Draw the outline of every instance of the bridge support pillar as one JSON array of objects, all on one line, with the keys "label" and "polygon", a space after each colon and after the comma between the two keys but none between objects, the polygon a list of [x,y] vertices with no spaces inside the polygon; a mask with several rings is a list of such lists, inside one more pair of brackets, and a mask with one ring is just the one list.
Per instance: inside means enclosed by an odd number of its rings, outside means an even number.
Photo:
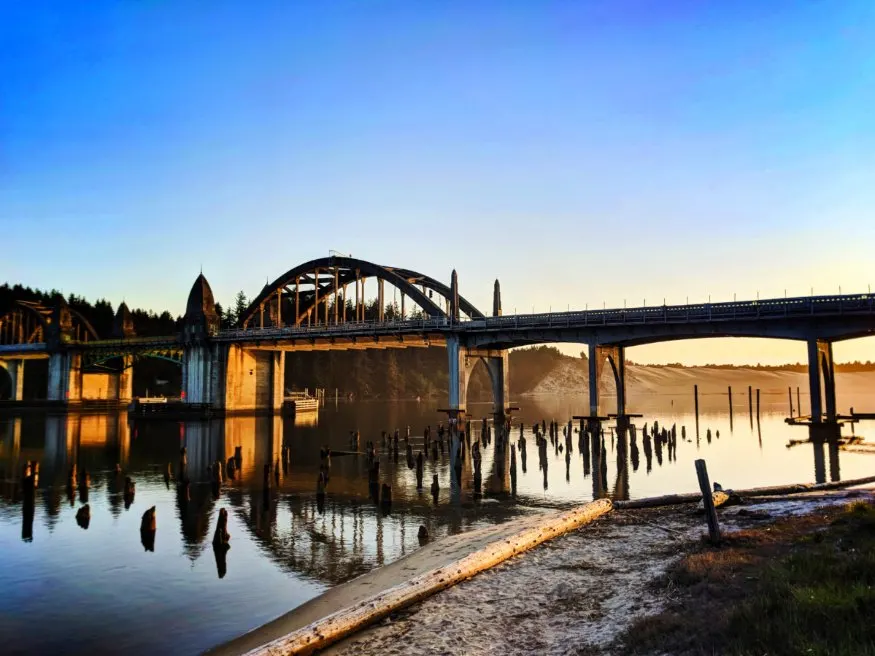
[{"label": "bridge support pillar", "polygon": [[10,378],[11,383],[10,396],[10,400],[15,401],[19,401],[23,400],[24,366],[24,360],[18,360],[13,359],[9,360],[0,360],[0,367],[5,368]]},{"label": "bridge support pillar", "polygon": [[[270,352],[271,360],[271,397],[269,401],[271,410],[277,412],[282,410],[285,398],[285,365],[286,353],[283,351]],[[280,438],[280,446],[282,441]]]},{"label": "bridge support pillar", "polygon": [[133,398],[133,355],[127,355],[123,357],[123,367],[118,376],[118,388],[117,397],[120,402],[130,402]]},{"label": "bridge support pillar", "polygon": [[611,366],[615,380],[617,399],[617,415],[623,418],[626,414],[625,381],[625,347],[618,345],[605,345],[589,344],[588,352],[589,380],[590,416],[595,417],[599,416],[599,384],[606,360]]},{"label": "bridge support pillar", "polygon": [[182,389],[184,402],[191,404],[215,404],[220,397],[218,393],[219,383],[218,377],[220,366],[218,360],[218,346],[199,343],[185,346],[182,363]]},{"label": "bridge support pillar", "polygon": [[82,381],[81,354],[67,351],[52,353],[49,359],[48,376],[47,399],[53,401],[61,401],[71,404],[78,404],[81,400]]},{"label": "bridge support pillar", "polygon": [[451,415],[462,416],[466,412],[467,392],[471,374],[478,361],[483,360],[490,377],[493,396],[493,410],[496,420],[503,422],[508,407],[509,395],[509,380],[508,351],[503,349],[484,349],[470,348],[461,343],[458,336],[447,336],[448,367],[449,377],[448,409]]},{"label": "bridge support pillar", "polygon": [[[815,423],[828,422],[835,422],[837,418],[835,384],[835,374],[831,341],[812,339],[808,342],[808,365],[811,417],[811,421]],[[825,403],[822,405],[822,393]],[[823,387],[821,387],[821,379],[823,379]]]},{"label": "bridge support pillar", "polygon": [[446,342],[448,358],[448,411],[451,417],[464,415],[466,411],[467,391],[470,371],[473,367],[473,362],[469,362],[466,347],[461,344],[458,335],[448,335]]},{"label": "bridge support pillar", "polygon": [[192,404],[208,404],[214,409],[231,412],[280,411],[284,400],[285,352],[251,349],[234,344],[198,344],[187,347],[183,359],[183,386],[186,402]]},{"label": "bridge support pillar", "polygon": [[496,425],[502,425],[508,408],[509,392],[509,381],[508,354],[507,350],[497,350],[481,356],[486,366],[490,376],[493,396],[493,411]]}]

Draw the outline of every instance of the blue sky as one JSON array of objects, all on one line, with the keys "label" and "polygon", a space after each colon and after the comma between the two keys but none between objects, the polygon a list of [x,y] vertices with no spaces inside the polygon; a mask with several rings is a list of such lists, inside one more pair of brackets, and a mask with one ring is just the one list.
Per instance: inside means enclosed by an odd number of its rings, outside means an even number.
[{"label": "blue sky", "polygon": [[[762,2],[192,2],[7,2],[0,5],[0,279],[181,313],[189,287],[202,266],[218,300],[228,303],[239,288],[254,296],[268,278],[333,249],[382,263],[413,268],[446,280],[456,267],[463,293],[479,306],[490,307],[493,278],[501,278],[505,312],[630,304],[773,296],[865,290],[875,279],[875,4],[868,0],[834,3]],[[631,358],[657,361],[776,361],[805,359],[802,345],[747,340],[695,342],[637,348]],[[866,340],[840,346],[839,355],[875,359],[875,348]]]}]

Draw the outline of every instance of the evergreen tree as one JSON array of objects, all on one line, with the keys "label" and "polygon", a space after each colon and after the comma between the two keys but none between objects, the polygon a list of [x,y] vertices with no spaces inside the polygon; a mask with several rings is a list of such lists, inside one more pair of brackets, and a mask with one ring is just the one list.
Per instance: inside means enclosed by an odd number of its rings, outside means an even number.
[{"label": "evergreen tree", "polygon": [[233,309],[229,312],[229,317],[233,323],[238,323],[248,307],[249,303],[245,294],[241,289],[235,297]]}]

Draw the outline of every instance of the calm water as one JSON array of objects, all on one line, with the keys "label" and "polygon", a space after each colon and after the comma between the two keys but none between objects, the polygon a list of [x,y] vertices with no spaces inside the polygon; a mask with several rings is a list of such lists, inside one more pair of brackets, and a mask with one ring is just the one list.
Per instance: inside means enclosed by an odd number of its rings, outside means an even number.
[{"label": "calm water", "polygon": [[[635,409],[647,413],[643,421],[679,426],[676,455],[645,442],[639,429],[635,446],[619,442],[606,427],[603,449],[581,453],[574,435],[572,453],[549,446],[540,459],[530,425],[541,418],[563,422],[588,407],[584,397],[522,402],[511,437],[516,443],[522,419],[528,444],[525,471],[519,462],[516,496],[511,495],[508,466],[494,460],[494,442],[483,450],[483,496],[475,495],[468,457],[461,490],[450,490],[448,453],[425,465],[426,492],[416,493],[414,471],[407,467],[403,451],[397,464],[385,453],[381,458],[381,476],[393,486],[394,505],[388,515],[369,500],[365,459],[354,456],[334,456],[325,504],[317,504],[315,490],[321,444],[346,450],[351,428],[379,442],[380,431],[410,428],[417,445],[426,424],[434,428],[441,419],[430,402],[331,404],[309,423],[270,417],[238,417],[206,422],[128,422],[126,415],[89,415],[0,417],[0,631],[4,653],[62,652],[197,653],[270,620],[336,584],[418,549],[417,528],[424,523],[434,537],[467,530],[538,509],[576,504],[598,496],[632,498],[697,490],[693,459],[706,457],[712,480],[738,488],[787,482],[835,480],[872,474],[875,457],[808,443],[788,448],[789,439],[805,439],[808,431],[783,424],[784,397],[765,398],[761,422],[750,421],[745,398],[737,399],[731,423],[725,398],[703,398],[698,441],[689,398],[662,396],[636,400]],[[233,456],[238,445],[242,451],[242,470],[215,497],[209,483],[208,463]],[[280,457],[282,444],[291,446],[291,464],[266,504],[262,492],[262,467]],[[192,485],[187,500],[163,477],[168,462],[177,463],[180,445],[187,447]],[[40,461],[39,487],[32,510],[21,501],[20,476],[27,460]],[[232,548],[219,559],[210,544],[220,507],[228,510]],[[145,550],[139,531],[142,512],[155,505],[158,525],[153,552]],[[72,463],[91,473],[91,489],[69,491],[65,479]],[[869,393],[843,396],[841,406],[871,407]],[[136,481],[136,493],[129,508],[122,495],[122,480],[127,475]],[[87,529],[79,526],[75,514],[87,502],[92,513]],[[427,489],[435,472],[442,487],[436,504]],[[487,413],[489,405],[468,408],[475,417]],[[120,478],[113,472],[117,462],[125,472]],[[687,428],[687,440],[680,439],[680,426]]]}]

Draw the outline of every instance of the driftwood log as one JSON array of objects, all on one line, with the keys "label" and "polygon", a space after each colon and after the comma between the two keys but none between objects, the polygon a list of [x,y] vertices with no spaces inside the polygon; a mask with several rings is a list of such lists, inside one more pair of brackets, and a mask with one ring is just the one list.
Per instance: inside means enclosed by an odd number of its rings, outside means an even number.
[{"label": "driftwood log", "polygon": [[276,656],[290,654],[311,654],[398,610],[420,601],[437,592],[469,578],[541,543],[575,529],[610,511],[612,507],[611,500],[601,499],[552,517],[539,525],[490,544],[468,556],[440,568],[432,570],[333,614],[249,652],[246,656]]},{"label": "driftwood log", "polygon": [[[762,487],[740,490],[732,490],[733,494],[742,497],[754,497],[795,494],[840,489],[866,484],[875,483],[875,476],[820,484],[808,483]],[[676,494],[625,501],[614,501],[614,507],[619,510],[649,508],[701,502],[702,498],[701,493],[691,493],[687,494]]]}]

